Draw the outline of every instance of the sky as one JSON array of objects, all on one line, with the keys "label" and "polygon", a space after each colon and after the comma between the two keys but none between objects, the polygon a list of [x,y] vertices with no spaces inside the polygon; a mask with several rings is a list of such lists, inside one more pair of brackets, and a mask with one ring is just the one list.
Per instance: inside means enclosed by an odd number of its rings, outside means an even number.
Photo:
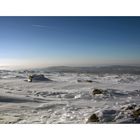
[{"label": "sky", "polygon": [[28,68],[37,67],[60,66],[88,66],[111,65],[140,65],[140,17],[0,17],[0,67],[24,67]]}]

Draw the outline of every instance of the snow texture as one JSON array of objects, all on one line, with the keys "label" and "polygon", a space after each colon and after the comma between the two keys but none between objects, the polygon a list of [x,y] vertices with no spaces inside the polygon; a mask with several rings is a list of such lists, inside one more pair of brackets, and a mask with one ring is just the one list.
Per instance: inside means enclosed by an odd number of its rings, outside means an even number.
[{"label": "snow texture", "polygon": [[[0,123],[26,123],[31,124],[36,123],[38,124],[43,123],[52,123],[56,124],[63,123],[67,124],[100,123],[139,123],[140,121],[140,82],[140,75],[130,74],[103,74],[81,73],[75,73],[55,72],[49,73],[41,71],[37,73],[33,72],[19,71],[2,71],[1,69],[0,74]],[[35,74],[43,74],[45,78],[51,80],[42,80],[42,79],[37,82],[27,82],[28,76]],[[103,91],[102,94],[94,95],[93,92],[94,89],[99,89]],[[89,119],[93,114],[94,118],[93,119]]]}]

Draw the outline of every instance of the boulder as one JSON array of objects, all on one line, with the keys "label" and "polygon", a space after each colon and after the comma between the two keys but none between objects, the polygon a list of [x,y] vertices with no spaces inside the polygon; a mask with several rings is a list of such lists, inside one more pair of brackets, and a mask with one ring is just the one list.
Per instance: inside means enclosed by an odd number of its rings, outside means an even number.
[{"label": "boulder", "polygon": [[94,122],[99,122],[100,121],[98,116],[96,114],[92,114],[89,118],[87,122],[87,123]]},{"label": "boulder", "polygon": [[51,81],[51,80],[47,78],[43,75],[41,74],[42,75],[33,74],[35,75],[30,75],[28,78],[28,82],[41,81]]},{"label": "boulder", "polygon": [[103,90],[99,89],[94,89],[93,91],[93,95],[96,95],[103,94]]},{"label": "boulder", "polygon": [[133,111],[132,115],[136,120],[140,115],[140,108],[137,109]]}]

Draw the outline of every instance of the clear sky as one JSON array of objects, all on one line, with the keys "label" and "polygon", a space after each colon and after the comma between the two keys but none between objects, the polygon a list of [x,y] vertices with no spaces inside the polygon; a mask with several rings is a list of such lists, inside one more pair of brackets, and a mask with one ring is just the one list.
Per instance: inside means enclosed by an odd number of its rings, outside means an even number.
[{"label": "clear sky", "polygon": [[85,66],[108,65],[140,65],[140,17],[0,17],[0,67],[10,66],[25,67],[36,67],[59,66]]}]

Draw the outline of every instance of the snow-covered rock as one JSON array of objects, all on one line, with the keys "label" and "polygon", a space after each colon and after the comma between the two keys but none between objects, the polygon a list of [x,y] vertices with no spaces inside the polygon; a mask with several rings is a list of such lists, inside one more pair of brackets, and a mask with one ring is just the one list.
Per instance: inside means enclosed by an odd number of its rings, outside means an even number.
[{"label": "snow-covered rock", "polygon": [[43,75],[41,74],[42,75],[33,74],[35,75],[30,75],[28,78],[28,82],[41,81],[51,81],[51,80],[47,78]]}]

